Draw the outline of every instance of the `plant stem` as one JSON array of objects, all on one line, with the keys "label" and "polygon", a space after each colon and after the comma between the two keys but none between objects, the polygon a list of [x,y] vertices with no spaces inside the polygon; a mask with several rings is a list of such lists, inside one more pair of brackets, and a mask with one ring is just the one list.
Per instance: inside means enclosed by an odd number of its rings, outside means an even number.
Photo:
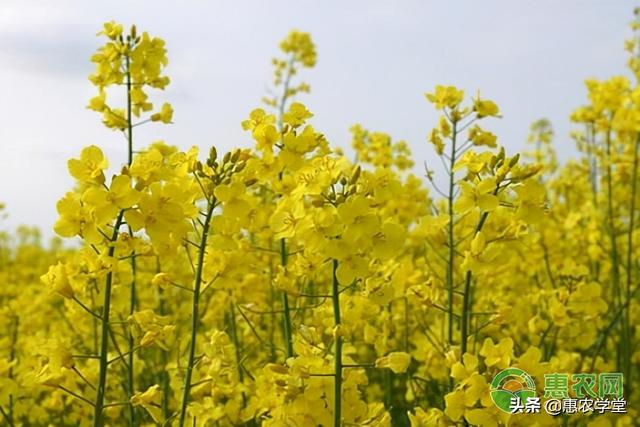
[{"label": "plant stem", "polygon": [[[610,254],[612,266],[612,270],[613,298],[619,308],[622,304],[622,298],[619,267],[619,257],[618,253],[613,204],[612,163],[611,136],[610,128],[606,133],[606,153],[607,157],[606,161],[607,199],[608,230],[611,244]],[[619,350],[616,355],[618,368],[620,368],[621,362],[621,353],[624,353],[624,347],[626,344],[627,340],[623,335],[618,343]],[[625,322],[625,313],[622,313],[621,331],[624,336],[625,330],[624,326]]]},{"label": "plant stem", "polygon": [[[166,368],[168,360],[166,352],[162,351],[160,353],[160,382],[162,385],[163,396],[162,403],[162,409],[163,419],[167,420],[169,417],[169,409],[170,381]],[[157,290],[159,309],[159,314],[164,317],[167,313],[165,303],[165,298],[163,289],[159,286]],[[159,258],[156,256],[156,273],[161,273],[161,268]]]},{"label": "plant stem", "polygon": [[[131,166],[133,158],[133,134],[132,111],[132,101],[131,96],[132,82],[130,68],[130,59],[129,54],[125,55],[126,67],[127,106],[127,123],[128,161],[128,166]],[[128,400],[133,396],[135,384],[134,383],[134,338],[131,330],[128,337],[129,355],[129,361],[127,369],[127,386]],[[136,306],[136,259],[133,255],[131,259],[132,275],[132,279],[130,291],[130,309],[129,314],[133,316]],[[129,425],[133,427],[137,425],[135,414],[135,407],[129,403]],[[129,232],[132,236],[134,234],[129,226]]]},{"label": "plant stem", "polygon": [[[292,328],[290,310],[289,304],[288,295],[285,291],[282,291],[283,317],[283,323],[284,335],[286,352],[286,357],[289,358],[294,355],[293,351]],[[281,265],[285,267],[287,263],[286,243],[284,238],[280,240],[280,245]]]},{"label": "plant stem", "polygon": [[[627,237],[626,272],[626,301],[627,299],[625,318],[626,336],[629,340],[632,339],[631,323],[630,300],[631,299],[632,273],[633,237],[634,230],[637,192],[640,142],[640,133],[636,138],[634,150],[634,158],[632,172],[632,185],[630,197],[629,218],[629,227]],[[627,394],[629,393],[628,384],[632,383],[632,343],[628,342],[626,347],[625,362],[625,383]]]},{"label": "plant stem", "polygon": [[338,261],[333,259],[332,286],[332,296],[334,323],[336,330],[335,339],[334,362],[334,427],[340,427],[342,418],[341,414],[342,376],[342,338],[340,329],[341,321],[340,303],[339,298],[340,294],[339,290],[340,286],[337,276]]},{"label": "plant stem", "polygon": [[[235,359],[239,382],[242,383],[244,382],[244,373],[241,364],[242,359],[241,354],[242,350],[240,346],[240,341],[238,336],[237,321],[236,323],[235,305],[230,294],[230,301],[229,317],[232,340],[234,345],[235,353]],[[242,394],[243,408],[246,407],[246,396],[243,390]]]},{"label": "plant stem", "polygon": [[[286,358],[293,357],[292,328],[288,296],[286,292],[282,290],[283,320],[283,328],[286,352]],[[289,88],[292,76],[292,67],[296,57],[292,55],[289,60],[287,68],[287,74],[284,80],[283,92],[282,97],[278,106],[278,128],[281,133],[283,129],[283,118],[284,112],[289,95]],[[280,241],[280,248],[281,264],[284,268],[287,263],[286,241],[283,237]],[[279,179],[282,180],[283,174],[283,170],[279,174]]]},{"label": "plant stem", "polygon": [[[16,346],[18,337],[20,318],[17,316],[14,318],[12,335],[11,340],[11,347],[9,359],[10,363],[14,361],[16,357]],[[14,401],[13,396],[11,393],[9,396],[9,408],[8,421],[13,425],[14,417]],[[10,367],[8,373],[9,379],[13,379],[14,375],[13,371],[13,367]]]},{"label": "plant stem", "polygon": [[128,130],[127,134],[128,150],[128,163],[129,167],[132,163],[133,157],[133,136],[132,129],[133,131],[132,116],[132,106],[131,93],[132,85],[130,69],[130,59],[129,54],[125,55],[126,67],[126,76],[127,98],[127,124]]},{"label": "plant stem", "polygon": [[[461,351],[460,358],[464,355],[467,350],[467,345],[470,316],[472,310],[470,298],[471,294],[470,290],[472,278],[472,273],[470,269],[466,271],[464,290],[463,293],[463,298],[461,320]],[[474,232],[474,237],[481,231],[488,217],[489,212],[483,212]],[[499,187],[497,187],[493,194],[496,195]]]},{"label": "plant stem", "polygon": [[454,259],[455,255],[454,240],[454,208],[455,174],[454,169],[456,158],[457,122],[452,121],[452,130],[449,175],[448,208],[449,221],[448,224],[448,247],[449,251],[448,255],[447,272],[448,310],[448,339],[449,345],[453,345],[453,311],[454,271]]},{"label": "plant stem", "polygon": [[[105,283],[103,309],[101,315],[101,341],[99,359],[99,380],[96,397],[94,417],[94,427],[103,427],[104,421],[102,411],[103,411],[106,383],[108,364],[109,323],[111,299],[111,292],[113,280],[113,272],[111,269],[107,274]],[[124,212],[125,211],[121,210],[116,220],[110,242],[115,242],[118,236],[119,229],[122,223]],[[115,250],[115,245],[110,245],[108,252],[108,257],[113,257]]]},{"label": "plant stem", "polygon": [[[129,400],[133,396],[135,387],[134,378],[134,351],[135,344],[133,334],[130,330],[128,339],[129,357],[127,381],[128,396]],[[130,309],[129,314],[133,315],[136,308],[136,273],[137,269],[136,262],[136,257],[131,257],[132,276],[133,274],[130,291]],[[137,426],[137,421],[135,415],[135,407],[131,404],[129,404],[129,417],[131,426]]]},{"label": "plant stem", "polygon": [[[273,344],[275,341],[275,335],[277,320],[275,305],[276,293],[273,286],[269,286],[269,312],[270,310],[269,319],[269,342]],[[276,361],[276,346],[272,345],[270,348],[270,361],[275,364]],[[270,264],[269,271],[270,279],[269,283],[273,283],[273,266],[274,265]]]},{"label": "plant stem", "polygon": [[617,239],[615,229],[613,206],[613,196],[612,171],[611,140],[610,131],[608,131],[606,138],[607,168],[607,193],[608,225],[611,243],[611,255],[613,279],[614,289],[618,298],[620,297],[620,290],[619,269]]},{"label": "plant stem", "polygon": [[292,71],[292,67],[296,57],[292,55],[288,62],[287,70],[287,74],[284,80],[283,90],[283,94],[278,107],[278,122],[280,130],[282,130],[282,119],[286,105],[289,95],[289,87],[293,76]]},{"label": "plant stem", "polygon": [[208,205],[206,218],[203,227],[199,249],[194,286],[192,305],[192,317],[191,334],[187,368],[184,385],[184,392],[181,406],[179,426],[183,427],[186,417],[186,412],[189,401],[190,394],[192,373],[194,365],[197,331],[199,319],[199,305],[200,289],[202,281],[202,277],[208,234],[213,211],[216,205],[215,197]]},{"label": "plant stem", "polygon": [[[392,405],[392,401],[393,389],[392,391],[393,372],[389,369],[384,370],[384,404],[389,411]],[[393,326],[392,307],[392,302],[389,302],[387,306],[388,320],[387,322],[390,334],[393,334],[392,330]]]},{"label": "plant stem", "polygon": [[587,151],[589,166],[589,173],[592,192],[594,206],[597,207],[598,179],[597,158],[595,154],[595,148],[596,144],[595,135],[595,129],[594,125],[588,125],[587,130],[588,134],[587,145]]},{"label": "plant stem", "polygon": [[0,407],[0,412],[6,420],[9,427],[15,427],[11,418],[2,407],[1,405]]}]

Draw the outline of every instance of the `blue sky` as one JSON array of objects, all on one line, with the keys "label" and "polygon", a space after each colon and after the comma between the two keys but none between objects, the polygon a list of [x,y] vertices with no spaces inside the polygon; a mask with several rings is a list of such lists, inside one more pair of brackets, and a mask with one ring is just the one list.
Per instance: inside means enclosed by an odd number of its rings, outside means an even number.
[{"label": "blue sky", "polygon": [[38,225],[47,237],[56,218],[55,202],[74,185],[66,170],[66,159],[76,156],[84,145],[101,145],[115,167],[125,161],[123,137],[102,127],[99,116],[84,108],[95,91],[85,77],[93,70],[88,58],[101,42],[95,35],[104,21],[114,19],[128,25],[132,23],[168,41],[171,84],[158,99],[170,101],[175,108],[174,125],[141,127],[136,144],[140,147],[160,138],[183,148],[216,145],[220,151],[252,143],[239,124],[260,102],[271,82],[270,58],[278,53],[277,44],[291,28],[311,32],[319,52],[317,68],[302,74],[312,87],[312,94],[300,98],[315,115],[312,122],[334,145],[349,145],[349,128],[354,122],[408,141],[419,165],[424,160],[436,164],[425,137],[438,118],[422,95],[438,84],[453,84],[499,103],[504,117],[489,125],[509,151],[522,150],[530,122],[542,117],[550,118],[556,131],[556,145],[562,160],[571,157],[574,151],[568,114],[585,101],[583,79],[625,74],[626,53],[622,50],[634,4],[624,1],[568,0],[402,1],[281,1],[65,1],[1,0],[0,11],[0,200],[6,204],[9,216],[0,226],[3,230],[21,224]]}]

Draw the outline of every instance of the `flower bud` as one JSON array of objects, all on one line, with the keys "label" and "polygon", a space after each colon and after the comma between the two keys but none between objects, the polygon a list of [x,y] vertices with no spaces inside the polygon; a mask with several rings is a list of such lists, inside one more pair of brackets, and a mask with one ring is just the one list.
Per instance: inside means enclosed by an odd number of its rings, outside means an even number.
[{"label": "flower bud", "polygon": [[282,365],[273,363],[266,364],[268,369],[277,374],[280,374],[285,375],[289,373],[289,371],[287,367]]},{"label": "flower bud", "polygon": [[234,169],[234,172],[237,173],[238,173],[245,169],[246,163],[243,161],[237,163]]},{"label": "flower bud", "polygon": [[241,153],[241,150],[235,150],[232,155],[231,157],[231,161],[232,163],[236,163],[238,160]]},{"label": "flower bud", "polygon": [[355,184],[358,180],[360,176],[361,172],[361,168],[358,164],[355,169],[350,181],[351,184]]}]

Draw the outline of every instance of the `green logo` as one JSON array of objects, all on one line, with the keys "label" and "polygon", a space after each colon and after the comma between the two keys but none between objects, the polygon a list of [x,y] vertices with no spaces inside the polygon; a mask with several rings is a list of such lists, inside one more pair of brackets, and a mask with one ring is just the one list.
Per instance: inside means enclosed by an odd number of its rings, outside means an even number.
[{"label": "green logo", "polygon": [[531,376],[523,370],[516,368],[507,368],[496,375],[491,383],[491,398],[495,405],[501,410],[507,413],[514,413],[514,405],[531,400],[536,397],[536,386]]}]

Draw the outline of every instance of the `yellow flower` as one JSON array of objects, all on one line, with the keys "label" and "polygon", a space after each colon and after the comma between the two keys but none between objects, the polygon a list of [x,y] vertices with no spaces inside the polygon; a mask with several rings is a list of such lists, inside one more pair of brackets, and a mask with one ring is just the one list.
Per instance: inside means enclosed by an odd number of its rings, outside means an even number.
[{"label": "yellow flower", "polygon": [[369,271],[369,263],[367,259],[358,253],[358,247],[341,239],[333,239],[327,247],[326,251],[328,255],[333,257],[339,261],[336,273],[339,283],[344,286],[348,286],[352,284],[356,278],[361,278],[366,276]]},{"label": "yellow flower", "polygon": [[409,412],[408,415],[411,427],[437,427],[444,426],[448,425],[445,415],[440,409],[436,408],[430,408],[426,411],[420,407],[416,407],[413,412]]},{"label": "yellow flower", "polygon": [[283,114],[283,121],[289,124],[294,127],[299,126],[305,123],[307,119],[313,117],[313,114],[307,110],[305,106],[300,103],[296,102],[292,104],[287,112]]},{"label": "yellow flower", "polygon": [[436,109],[440,110],[446,107],[453,109],[457,107],[462,101],[465,93],[453,86],[449,86],[437,85],[433,94],[429,93],[425,94],[426,98],[432,103],[434,104]]},{"label": "yellow flower", "polygon": [[478,366],[478,360],[477,356],[469,353],[464,353],[462,362],[458,361],[453,364],[451,368],[451,377],[459,381],[463,381],[472,375],[472,374],[477,372]]},{"label": "yellow flower", "polygon": [[537,347],[531,346],[518,358],[516,366],[523,370],[535,378],[543,374],[546,368],[546,363],[541,363],[540,361],[542,358],[542,354],[541,350]]},{"label": "yellow flower", "polygon": [[57,387],[64,381],[66,377],[66,373],[64,369],[56,371],[52,370],[49,364],[42,367],[35,376],[35,380],[40,384],[51,387]]},{"label": "yellow flower", "polygon": [[125,111],[122,109],[113,109],[105,108],[103,111],[103,123],[108,127],[112,129],[124,130],[128,127],[128,122],[125,115]]},{"label": "yellow flower", "polygon": [[472,409],[465,413],[465,417],[470,424],[479,427],[497,427],[504,424],[510,415],[507,414],[494,407],[487,407],[489,408]]},{"label": "yellow flower", "polygon": [[197,210],[194,205],[194,194],[179,181],[164,184],[157,182],[151,184],[149,188],[150,192],[142,195],[138,203],[138,209],[127,209],[124,214],[127,223],[136,231],[144,228],[151,238],[158,242],[168,242],[172,235],[180,236],[187,232],[188,228],[186,222],[197,214]]},{"label": "yellow flower", "polygon": [[89,183],[102,184],[105,179],[103,171],[108,167],[108,162],[100,148],[94,145],[92,145],[82,149],[80,156],[80,159],[70,159],[68,162],[68,168],[71,175],[82,183]]},{"label": "yellow flower", "polygon": [[219,201],[223,203],[224,214],[237,219],[244,219],[248,214],[251,209],[251,205],[244,198],[246,191],[245,183],[236,181],[230,184],[225,184],[215,187],[214,194]]},{"label": "yellow flower", "polygon": [[279,142],[281,136],[274,125],[270,124],[260,124],[254,128],[253,132],[253,136],[256,142],[256,148],[261,151],[266,152],[271,152],[274,145]]},{"label": "yellow flower", "polygon": [[133,406],[140,406],[144,408],[156,423],[162,422],[162,410],[161,406],[162,392],[159,385],[153,385],[143,392],[137,392],[131,397],[130,401]]},{"label": "yellow flower", "polygon": [[54,231],[59,235],[63,237],[69,237],[80,236],[84,238],[87,243],[94,244],[101,242],[103,238],[96,225],[94,217],[86,206],[83,205],[78,194],[70,192],[57,202],[56,207],[59,217],[54,226]]},{"label": "yellow flower", "polygon": [[454,421],[457,421],[461,419],[467,408],[465,401],[465,395],[464,391],[460,390],[454,390],[444,396],[445,404],[445,408],[444,413]]},{"label": "yellow flower", "polygon": [[285,199],[285,201],[281,203],[271,217],[269,222],[272,230],[275,232],[274,238],[278,239],[285,238],[290,238],[294,236],[299,229],[301,223],[305,213],[304,210],[304,206],[300,203]]},{"label": "yellow flower", "polygon": [[518,206],[516,216],[528,223],[537,223],[541,221],[545,214],[544,208],[545,188],[538,182],[531,180],[529,180],[524,183],[515,187],[515,190],[518,195]]},{"label": "yellow flower", "polygon": [[379,223],[379,219],[373,212],[366,197],[361,195],[357,195],[348,199],[346,203],[341,204],[338,208],[338,214],[345,228],[342,236],[344,240],[353,243],[361,239],[369,239],[378,231]]},{"label": "yellow flower", "polygon": [[489,367],[495,366],[500,369],[504,369],[508,367],[513,356],[513,340],[510,338],[504,338],[496,345],[491,338],[486,338],[480,351],[480,353],[485,359],[485,364]]},{"label": "yellow flower", "polygon": [[478,97],[478,98],[474,99],[474,104],[473,108],[478,118],[491,117],[499,117],[499,108],[493,101],[487,100],[482,100]]},{"label": "yellow flower", "polygon": [[499,205],[499,198],[494,194],[496,187],[495,179],[488,178],[481,181],[476,184],[465,181],[460,182],[462,191],[460,196],[455,203],[455,209],[459,214],[463,214],[472,210],[473,209],[478,208],[482,211],[494,211]]},{"label": "yellow flower", "polygon": [[380,232],[373,236],[373,251],[372,253],[374,257],[382,259],[388,259],[398,254],[401,250],[405,242],[406,234],[404,229],[398,224],[391,222],[387,222],[382,225]]},{"label": "yellow flower", "polygon": [[88,108],[95,111],[99,112],[103,112],[105,110],[106,106],[105,102],[106,98],[106,94],[104,90],[102,89],[101,89],[98,95],[92,98],[89,102]]},{"label": "yellow flower", "polygon": [[261,108],[258,108],[251,111],[249,119],[242,121],[241,125],[244,130],[252,130],[252,131],[261,125],[271,125],[275,123],[275,116],[268,114]]},{"label": "yellow flower", "polygon": [[444,151],[445,145],[443,140],[438,130],[434,128],[430,133],[429,137],[428,139],[430,143],[434,145],[437,154],[441,155]]},{"label": "yellow flower", "polygon": [[283,52],[292,54],[294,59],[306,67],[313,67],[316,62],[316,53],[315,46],[313,43],[309,34],[301,31],[293,30],[287,36],[279,45]]},{"label": "yellow flower", "polygon": [[161,288],[165,288],[169,285],[171,284],[171,278],[169,274],[165,273],[158,273],[153,277],[151,282],[153,286],[156,286]]},{"label": "yellow flower", "polygon": [[118,175],[113,178],[110,188],[107,190],[102,187],[91,187],[84,192],[81,199],[83,203],[92,208],[93,215],[99,224],[103,223],[113,218],[120,210],[129,208],[136,204],[140,198],[140,193],[131,187],[131,180],[129,176],[123,175]]},{"label": "yellow flower", "polygon": [[104,34],[111,39],[114,40],[122,34],[123,30],[123,25],[119,24],[112,20],[103,24],[103,30],[97,34],[100,35]]},{"label": "yellow flower", "polygon": [[159,121],[165,124],[171,123],[173,115],[173,110],[172,106],[168,103],[164,103],[161,108],[160,112],[151,115],[151,121]]},{"label": "yellow flower", "polygon": [[476,125],[469,130],[469,138],[475,146],[486,146],[492,148],[496,147],[497,136],[490,132],[482,129]]},{"label": "yellow flower", "polygon": [[394,373],[398,374],[406,372],[411,362],[412,357],[408,353],[402,352],[392,352],[387,355],[376,360],[375,365],[378,368],[387,368],[391,369]]},{"label": "yellow flower", "polygon": [[48,272],[41,276],[41,281],[53,290],[65,298],[72,299],[74,296],[74,291],[69,281],[65,265],[59,262],[55,265],[50,266]]}]

